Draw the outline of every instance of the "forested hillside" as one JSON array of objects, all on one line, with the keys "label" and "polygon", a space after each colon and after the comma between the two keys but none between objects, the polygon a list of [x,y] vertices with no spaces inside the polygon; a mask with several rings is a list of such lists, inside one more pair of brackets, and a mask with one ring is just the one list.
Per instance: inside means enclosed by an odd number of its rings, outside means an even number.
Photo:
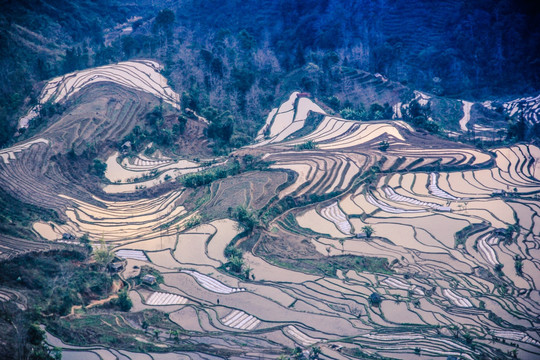
[{"label": "forested hillside", "polygon": [[503,0],[385,1],[300,0],[286,1],[145,1],[27,1],[3,2],[0,18],[0,119],[0,144],[6,143],[16,131],[16,120],[22,113],[22,107],[35,101],[37,82],[78,69],[135,58],[156,58],[165,64],[165,74],[180,93],[185,92],[185,101],[200,112],[211,105],[216,116],[236,124],[233,139],[220,139],[237,146],[244,144],[255,134],[253,124],[261,125],[264,115],[288,90],[297,89],[308,91],[323,99],[344,91],[343,84],[355,69],[376,73],[411,88],[446,96],[483,100],[534,94],[540,87],[539,56],[540,16],[532,2]]},{"label": "forested hillside", "polygon": [[477,96],[538,89],[539,82],[538,66],[539,22],[538,9],[530,1],[458,1],[454,0],[432,1],[339,1],[251,1],[237,2],[205,1],[201,8],[197,2],[182,2],[175,11],[184,15],[182,19],[204,33],[210,28],[226,27],[237,30],[245,28],[262,40],[268,39],[286,69],[295,68],[306,60],[306,50],[336,50],[342,60],[360,69],[384,74],[394,80],[406,81],[426,91],[436,87],[440,93],[455,94],[466,92]]}]

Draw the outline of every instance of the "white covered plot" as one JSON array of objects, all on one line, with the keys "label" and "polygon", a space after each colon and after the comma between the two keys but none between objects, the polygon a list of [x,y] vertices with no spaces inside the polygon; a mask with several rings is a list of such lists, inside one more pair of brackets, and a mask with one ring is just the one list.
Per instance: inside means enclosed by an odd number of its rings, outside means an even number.
[{"label": "white covered plot", "polygon": [[343,212],[339,207],[337,202],[336,202],[326,207],[321,209],[321,215],[328,220],[334,223],[339,230],[345,234],[350,234],[352,229],[350,224],[346,216]]},{"label": "white covered plot", "polygon": [[380,282],[390,287],[405,290],[412,290],[418,294],[423,296],[424,295],[424,291],[420,288],[414,285],[410,285],[398,279],[397,279],[389,277]]},{"label": "white covered plot", "polygon": [[437,196],[437,197],[449,200],[457,200],[460,199],[442,190],[438,187],[438,176],[440,176],[436,173],[430,173],[430,183],[428,187],[429,192],[433,195]]},{"label": "white covered plot", "polygon": [[383,188],[383,190],[387,198],[393,201],[409,203],[409,204],[424,207],[428,207],[440,211],[451,211],[450,207],[444,206],[437,204],[423,201],[408,197],[401,195],[396,193],[393,188],[387,186]]},{"label": "white covered plot", "polygon": [[127,259],[133,259],[145,261],[148,261],[148,259],[143,251],[137,250],[131,250],[123,249],[125,250],[120,250],[116,252],[116,256],[120,258]]},{"label": "white covered plot", "polygon": [[32,145],[41,143],[49,145],[49,140],[43,138],[39,138],[19,144],[18,144],[8,148],[0,150],[0,157],[6,165],[12,160],[16,160],[15,154],[25,150],[31,147]]},{"label": "white covered plot", "polygon": [[482,256],[490,265],[494,266],[499,264],[496,254],[494,250],[490,245],[497,238],[492,236],[493,235],[489,234],[484,236],[478,240],[478,244],[477,247]]},{"label": "white covered plot", "polygon": [[253,330],[259,325],[261,321],[255,317],[244,312],[239,310],[234,310],[220,320],[226,326],[242,330]]},{"label": "white covered plot", "polygon": [[146,303],[149,305],[153,305],[155,306],[162,305],[182,305],[186,303],[187,299],[179,295],[168,293],[159,292],[155,292],[147,299]]},{"label": "white covered plot", "polygon": [[152,94],[176,108],[179,108],[179,95],[175,92],[167,85],[167,81],[160,73],[161,67],[157,62],[148,60],[138,60],[117,63],[70,73],[53,79],[48,82],[42,91],[38,100],[39,104],[35,107],[24,117],[19,120],[19,128],[28,126],[28,122],[39,112],[40,106],[48,102],[58,103],[67,99],[88,85],[100,82],[109,82],[144,92]]},{"label": "white covered plot", "polygon": [[376,198],[370,193],[369,192],[366,196],[366,201],[370,204],[386,212],[391,213],[397,214],[402,213],[417,213],[425,211],[426,210],[420,209],[415,210],[411,209],[403,209],[394,207]]},{"label": "white covered plot", "polygon": [[443,296],[450,300],[453,303],[457,306],[462,307],[473,307],[472,303],[467,299],[457,294],[451,290],[449,289],[443,289]]},{"label": "white covered plot", "polygon": [[298,330],[295,326],[291,325],[288,326],[284,328],[284,333],[290,337],[297,343],[301,344],[302,346],[307,347],[311,346],[321,341],[320,339],[313,338],[305,334]]},{"label": "white covered plot", "polygon": [[242,288],[233,288],[228,286],[209,276],[200,273],[196,271],[188,270],[182,270],[183,273],[186,273],[194,277],[201,286],[210,291],[223,294],[229,294],[237,292],[246,291]]}]

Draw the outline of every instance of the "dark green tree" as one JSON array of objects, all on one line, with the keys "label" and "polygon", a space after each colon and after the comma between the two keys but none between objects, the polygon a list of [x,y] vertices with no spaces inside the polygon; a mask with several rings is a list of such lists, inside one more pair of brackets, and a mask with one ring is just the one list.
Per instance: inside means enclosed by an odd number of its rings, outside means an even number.
[{"label": "dark green tree", "polygon": [[133,305],[131,300],[128,295],[127,291],[123,290],[118,293],[118,295],[117,304],[121,311],[129,311],[132,307]]}]

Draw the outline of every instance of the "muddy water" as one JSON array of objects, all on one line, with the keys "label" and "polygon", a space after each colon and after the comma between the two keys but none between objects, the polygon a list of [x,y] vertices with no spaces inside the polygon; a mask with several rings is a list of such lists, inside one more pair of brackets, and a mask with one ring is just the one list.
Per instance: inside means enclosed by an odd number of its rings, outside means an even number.
[{"label": "muddy water", "polygon": [[53,223],[37,222],[33,224],[33,229],[40,235],[44,238],[51,241],[54,240],[60,239],[62,238],[62,234],[61,229],[59,229],[57,225],[54,225],[54,230],[51,224]]},{"label": "muddy water", "polygon": [[227,219],[219,220],[209,223],[216,229],[216,233],[212,237],[209,242],[207,247],[208,257],[215,260],[219,261],[222,263],[228,262],[224,254],[224,250],[234,237],[240,233],[239,224],[233,220]]},{"label": "muddy water", "polygon": [[418,316],[418,315],[411,311],[407,308],[407,304],[404,302],[397,303],[392,300],[386,300],[381,303],[381,310],[387,320],[390,322],[398,324],[425,324]]},{"label": "muddy water", "polygon": [[185,234],[180,234],[177,246],[174,252],[174,258],[178,260],[180,263],[189,264],[204,264],[218,267],[221,264],[215,260],[209,259],[206,253],[206,242],[210,236],[209,234],[201,233],[189,233]]},{"label": "muddy water", "polygon": [[352,199],[352,197],[351,193],[340,200],[339,205],[342,210],[347,214],[350,215],[360,215],[364,213],[363,209],[358,206]]},{"label": "muddy water", "polygon": [[244,261],[253,269],[253,273],[257,280],[280,282],[291,282],[300,283],[306,281],[314,280],[318,278],[318,276],[309,275],[291,270],[272,265],[264,260],[249,253],[244,253]]},{"label": "muddy water", "polygon": [[299,226],[306,228],[321,234],[325,234],[337,238],[341,238],[346,236],[338,230],[336,226],[331,222],[325,219],[316,212],[315,209],[311,209],[302,214],[298,215],[296,219]]}]

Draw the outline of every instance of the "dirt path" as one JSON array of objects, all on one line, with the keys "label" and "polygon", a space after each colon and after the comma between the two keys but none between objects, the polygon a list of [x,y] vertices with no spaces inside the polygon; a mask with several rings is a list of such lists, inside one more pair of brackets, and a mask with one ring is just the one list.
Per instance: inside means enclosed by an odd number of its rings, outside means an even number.
[{"label": "dirt path", "polygon": [[470,111],[473,104],[472,102],[464,101],[462,101],[463,105],[463,109],[464,115],[462,119],[460,119],[459,124],[462,131],[468,131],[468,129],[467,125],[470,119]]},{"label": "dirt path", "polygon": [[[123,285],[121,281],[114,281],[111,290],[112,294],[110,296],[104,299],[96,300],[90,302],[86,307],[86,309],[87,309],[100,305],[104,304],[112,300],[113,299],[118,298],[118,292],[121,288],[122,290]],[[73,305],[70,312],[67,316],[75,315],[75,311],[82,308],[82,305]]]}]

